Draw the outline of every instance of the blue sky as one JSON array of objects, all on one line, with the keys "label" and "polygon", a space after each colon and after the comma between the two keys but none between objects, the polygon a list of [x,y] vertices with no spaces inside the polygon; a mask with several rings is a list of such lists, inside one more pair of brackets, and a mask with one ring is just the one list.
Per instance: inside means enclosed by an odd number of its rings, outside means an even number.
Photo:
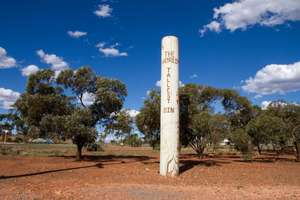
[{"label": "blue sky", "polygon": [[176,35],[180,41],[180,80],[184,83],[197,83],[216,87],[237,89],[242,95],[247,96],[254,103],[259,105],[263,102],[277,99],[298,102],[300,85],[300,5],[299,0],[273,0],[205,1],[191,0],[187,1],[177,0],[152,1],[140,0],[73,1],[61,0],[29,0],[25,1],[9,0],[0,2],[0,112],[4,112],[20,93],[24,91],[26,80],[23,69],[31,65],[36,66],[27,68],[28,73],[33,73],[33,69],[54,68],[58,71],[69,67],[73,69],[86,65],[91,66],[97,74],[122,80],[127,86],[129,93],[124,106],[129,109],[139,109],[148,90],[155,87],[156,82],[160,79],[160,42],[162,37],[166,35]]}]

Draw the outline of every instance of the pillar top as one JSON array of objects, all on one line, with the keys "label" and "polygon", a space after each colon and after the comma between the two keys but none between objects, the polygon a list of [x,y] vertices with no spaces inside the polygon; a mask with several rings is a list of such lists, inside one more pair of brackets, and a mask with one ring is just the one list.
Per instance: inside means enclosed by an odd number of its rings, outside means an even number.
[{"label": "pillar top", "polygon": [[178,37],[171,35],[167,35],[169,36],[164,36],[162,39],[162,41],[169,40],[178,40]]}]

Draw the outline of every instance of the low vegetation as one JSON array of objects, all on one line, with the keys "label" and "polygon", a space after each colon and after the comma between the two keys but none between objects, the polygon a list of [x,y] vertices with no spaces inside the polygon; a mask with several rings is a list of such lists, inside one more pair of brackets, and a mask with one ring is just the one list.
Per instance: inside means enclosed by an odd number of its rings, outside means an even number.
[{"label": "low vegetation", "polygon": [[[151,90],[145,100],[140,112],[135,118],[131,117],[127,111],[122,108],[127,92],[126,85],[120,81],[96,75],[89,67],[82,67],[75,71],[69,69],[57,74],[50,70],[41,70],[29,76],[25,91],[16,102],[13,109],[9,113],[0,115],[0,129],[3,141],[12,142],[31,142],[37,138],[43,138],[55,143],[60,143],[67,140],[72,141],[76,146],[78,160],[82,159],[82,149],[87,146],[90,151],[102,150],[96,143],[96,139],[102,144],[108,135],[112,135],[113,142],[119,145],[125,145],[136,147],[148,144],[154,149],[159,149],[160,141],[160,90]],[[182,148],[189,147],[193,149],[199,157],[203,157],[210,150],[214,151],[225,139],[230,146],[241,152],[244,159],[250,161],[256,149],[259,155],[264,150],[272,150],[278,155],[286,150],[294,149],[296,160],[300,162],[300,105],[280,101],[272,103],[265,109],[252,105],[248,99],[239,95],[235,90],[221,89],[194,84],[187,84],[179,90],[180,108],[180,141]],[[135,132],[136,128],[142,133],[143,137]],[[12,132],[16,133],[14,137],[10,137]],[[7,148],[3,153],[10,152]]]},{"label": "low vegetation", "polygon": [[[187,84],[180,88],[180,141],[182,146],[190,146],[201,158],[207,149],[216,146],[225,139],[229,140],[230,144],[242,153],[244,159],[250,161],[255,149],[260,154],[262,149],[275,151],[278,155],[292,146],[295,150],[296,160],[300,162],[300,130],[300,106],[296,104],[291,104],[281,101],[271,103],[266,109],[262,110],[261,108],[251,104],[247,98],[240,96],[236,91],[225,89],[220,89],[193,84]],[[149,93],[140,112],[137,117],[137,126],[141,132],[145,134],[145,139],[153,147],[159,146],[160,124],[160,96],[159,91],[154,90]],[[214,110],[219,106],[219,111]]]}]

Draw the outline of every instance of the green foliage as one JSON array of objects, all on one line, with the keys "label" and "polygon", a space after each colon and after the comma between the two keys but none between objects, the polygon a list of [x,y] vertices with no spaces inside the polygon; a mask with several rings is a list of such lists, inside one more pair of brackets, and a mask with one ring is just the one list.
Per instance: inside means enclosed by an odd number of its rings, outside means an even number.
[{"label": "green foliage", "polygon": [[127,95],[127,90],[125,84],[118,80],[104,78],[102,77],[97,77],[96,82],[96,90],[94,94],[95,98],[95,102],[90,108],[92,112],[96,122],[99,122],[104,123],[112,117],[112,113],[115,113],[119,112],[122,108],[125,98]]},{"label": "green foliage", "polygon": [[26,93],[31,94],[37,94],[46,95],[51,94],[60,93],[61,89],[60,87],[54,87],[53,82],[54,84],[54,80],[53,78],[55,74],[53,70],[52,72],[50,69],[43,69],[45,70],[41,70],[36,73],[29,76],[26,88]]},{"label": "green foliage", "polygon": [[34,139],[36,139],[40,137],[41,136],[40,131],[40,129],[38,127],[34,126],[30,126],[28,131],[27,140]]},{"label": "green foliage", "polygon": [[[118,80],[98,76],[88,67],[82,67],[75,71],[69,69],[61,72],[55,79],[55,73],[50,70],[41,70],[29,77],[25,91],[15,103],[16,112],[3,115],[0,115],[0,130],[15,130],[19,133],[23,133],[28,138],[35,138],[42,137],[60,140],[71,139],[78,149],[77,158],[81,159],[81,152],[83,147],[95,142],[97,135],[96,126],[103,128],[105,133],[103,137],[110,133],[119,138],[126,144],[133,146],[138,146],[142,144],[142,140],[135,134],[130,134],[133,129],[134,120],[129,116],[127,111],[122,109],[127,92],[125,84]],[[294,143],[297,154],[297,160],[300,160],[300,105],[275,102],[270,105],[266,111],[262,111],[259,107],[251,105],[248,99],[239,95],[236,91],[227,89],[220,89],[193,84],[187,84],[179,89],[180,119],[180,143],[185,146],[190,145],[201,156],[206,147],[216,145],[231,132],[229,136],[237,149],[242,152],[246,159],[251,159],[253,144],[260,150],[260,145],[272,144],[277,151],[281,150],[290,142]],[[159,147],[160,139],[160,91],[152,90],[149,94],[135,120],[137,127],[144,135],[146,141],[154,148]],[[212,105],[216,102],[220,102],[225,112],[216,114]],[[88,104],[83,100],[85,95],[91,96],[93,101]]]},{"label": "green foliage", "polygon": [[[61,72],[55,79],[55,72],[48,70],[41,70],[35,74],[29,76],[26,91],[15,103],[15,107],[21,118],[29,129],[28,137],[34,138],[41,137],[45,137],[59,140],[72,139],[73,143],[77,145],[77,159],[81,158],[82,147],[94,142],[97,136],[96,125],[106,128],[111,123],[121,110],[127,93],[126,86],[120,81],[97,76],[89,67],[82,67],[75,71],[69,69]],[[94,97],[94,101],[90,104],[86,105],[83,98],[86,94]],[[125,124],[120,128],[124,129]]]},{"label": "green foliage", "polygon": [[88,106],[84,104],[83,97],[85,93],[90,94],[94,94],[96,89],[96,76],[92,69],[88,67],[82,67],[80,68],[74,72],[73,70],[69,69],[62,71],[56,79],[57,83],[62,85],[66,88],[68,89],[70,88],[80,102],[83,107],[87,107]]},{"label": "green foliage", "polygon": [[259,154],[261,151],[261,145],[273,144],[275,148],[279,148],[286,144],[287,141],[285,124],[281,118],[274,116],[272,116],[266,112],[262,112],[261,114],[251,120],[248,124],[246,128],[246,131],[251,138],[252,144],[256,146],[258,148]]},{"label": "green foliage", "polygon": [[[73,95],[73,99],[78,99],[80,103],[72,114],[66,117],[66,138],[72,138],[73,143],[77,144],[78,150],[77,156],[80,160],[82,147],[95,140],[96,134],[95,126],[99,125],[103,127],[107,130],[118,130],[115,132],[119,133],[122,131],[129,131],[130,127],[125,118],[124,113],[118,114],[122,108],[127,92],[125,84],[118,80],[110,79],[98,76],[88,67],[82,67],[75,72],[68,70],[61,72],[57,79],[57,83],[72,91]],[[85,94],[87,94],[95,98],[91,105],[86,105],[83,98]]]},{"label": "green foliage", "polygon": [[106,128],[106,132],[113,134],[114,136],[118,138],[122,138],[126,137],[130,134],[133,129],[133,120],[126,110],[125,110],[118,113],[114,116],[113,117],[109,124],[107,124]]},{"label": "green foliage", "polygon": [[203,152],[207,145],[210,141],[210,124],[209,124],[211,116],[208,112],[202,112],[198,114],[197,114],[192,118],[191,129],[192,130],[190,135],[189,136],[189,142],[190,146],[194,149],[199,156],[202,156]]},{"label": "green foliage", "polygon": [[208,145],[214,146],[222,140],[228,131],[229,127],[229,125],[227,121],[224,116],[211,114],[206,111],[204,111],[200,113],[195,115],[192,120],[191,128],[192,132],[189,136],[189,144],[196,152],[199,156],[202,156],[205,149]]},{"label": "green foliage", "polygon": [[215,148],[218,144],[219,143],[227,137],[230,131],[230,124],[226,116],[219,114],[214,114],[216,115],[211,115],[209,123],[210,139],[210,144]]},{"label": "green foliage", "polygon": [[[205,87],[194,84],[188,84],[180,89],[180,133],[181,143],[185,146],[189,145],[196,151],[198,155],[202,155],[204,150],[208,144],[215,146],[220,140],[225,138],[229,131],[245,127],[255,114],[254,110],[247,98],[241,96],[235,91],[227,89],[218,89],[210,87]],[[217,115],[213,113],[212,102],[220,101],[223,106],[225,113]]]},{"label": "green foliage", "polygon": [[216,92],[216,91],[210,88],[204,91],[204,87],[194,84],[186,84],[185,86],[180,88],[179,94],[180,94],[179,100],[180,104],[180,141],[182,145],[186,146],[190,145],[190,142],[193,141],[194,137],[194,133],[192,127],[192,123],[194,116],[205,110],[209,110],[209,102],[213,99],[212,94]]},{"label": "green foliage", "polygon": [[140,112],[136,117],[136,124],[139,130],[144,134],[145,140],[147,142],[151,145],[151,147],[155,148],[159,146],[160,140],[160,96],[159,91],[153,90],[148,94],[148,98],[144,101],[144,105]]},{"label": "green foliage", "polygon": [[124,139],[124,144],[128,145],[132,147],[138,147],[142,146],[143,142],[140,137],[136,134],[132,134],[128,136]]},{"label": "green foliage", "polygon": [[225,89],[223,90],[222,91],[222,97],[223,95],[222,103],[226,111],[227,116],[231,123],[231,127],[234,129],[240,128],[244,128],[248,123],[254,116],[255,113],[253,112],[254,110],[251,104],[247,98],[245,97],[240,96],[237,92],[232,90]]},{"label": "green foliage", "polygon": [[24,137],[22,137],[18,135],[17,135],[14,142],[19,143],[23,143],[24,141]]},{"label": "green foliage", "polygon": [[252,149],[251,140],[250,136],[246,133],[244,129],[235,129],[235,130],[231,132],[230,138],[234,145],[236,149],[242,153],[244,160],[249,161],[253,160],[252,159]]},{"label": "green foliage", "polygon": [[20,115],[20,116],[28,126],[34,126],[39,127],[42,119],[45,115],[54,115],[52,116],[61,115],[65,115],[70,113],[72,108],[68,98],[62,94],[62,88],[55,86],[54,76],[54,72],[50,70],[41,70],[35,74],[30,75],[27,83],[26,92],[22,94],[15,104],[15,107]]},{"label": "green foliage", "polygon": [[[234,124],[236,128],[243,126],[250,120],[253,114],[250,102],[245,98],[238,95],[235,91],[229,90],[218,89],[211,87],[206,87],[195,84],[186,84],[185,86],[180,88],[179,94],[180,106],[180,141],[182,145],[187,146],[189,145],[193,147],[198,154],[202,154],[207,144],[215,144],[219,142],[229,130],[230,125]],[[160,96],[159,91],[151,91],[144,103],[144,105],[137,117],[137,127],[145,136],[146,142],[150,143],[152,147],[159,144],[160,134]],[[216,101],[220,101],[224,107],[225,111],[224,115],[217,115],[213,113],[212,103]]]},{"label": "green foliage", "polygon": [[92,115],[89,109],[75,109],[73,113],[71,115],[67,115],[65,119],[65,132],[66,138],[71,138],[73,142],[73,143],[77,145],[77,159],[80,160],[82,156],[82,148],[90,143],[91,143],[95,142],[97,134],[96,129],[93,125],[93,120]]},{"label": "green foliage", "polygon": [[64,140],[67,138],[66,131],[65,133],[66,126],[65,128],[66,122],[66,115],[61,115],[63,116],[57,115],[45,115],[42,119],[40,123],[40,127],[41,134],[39,134],[44,136],[42,137],[51,138],[57,141]]},{"label": "green foliage", "polygon": [[95,151],[93,152],[98,151],[104,151],[102,147],[99,143],[91,143],[87,145],[87,151]]},{"label": "green foliage", "polygon": [[300,162],[300,106],[297,104],[289,104],[285,102],[274,102],[269,105],[267,111],[270,115],[274,115],[281,118],[284,122],[285,123],[286,131],[287,132],[284,139],[288,139],[293,143],[296,150],[296,160]]}]

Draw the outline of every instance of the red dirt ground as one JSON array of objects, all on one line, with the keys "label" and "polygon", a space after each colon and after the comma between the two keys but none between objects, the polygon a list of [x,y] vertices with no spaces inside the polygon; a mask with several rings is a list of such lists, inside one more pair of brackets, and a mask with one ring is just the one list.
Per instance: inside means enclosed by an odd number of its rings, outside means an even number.
[{"label": "red dirt ground", "polygon": [[181,157],[181,173],[179,177],[171,178],[159,176],[158,171],[159,166],[157,153],[148,154],[144,156],[119,156],[115,155],[93,156],[86,157],[84,161],[76,162],[73,157],[37,157],[15,156],[0,156],[0,199],[115,199],[143,199],[147,200],[162,199],[203,199],[207,200],[230,199],[288,199],[300,199],[300,164],[288,159],[281,159],[275,162],[271,160],[257,160],[251,163],[241,162],[240,158],[225,156],[200,160],[191,155],[186,154]]}]

